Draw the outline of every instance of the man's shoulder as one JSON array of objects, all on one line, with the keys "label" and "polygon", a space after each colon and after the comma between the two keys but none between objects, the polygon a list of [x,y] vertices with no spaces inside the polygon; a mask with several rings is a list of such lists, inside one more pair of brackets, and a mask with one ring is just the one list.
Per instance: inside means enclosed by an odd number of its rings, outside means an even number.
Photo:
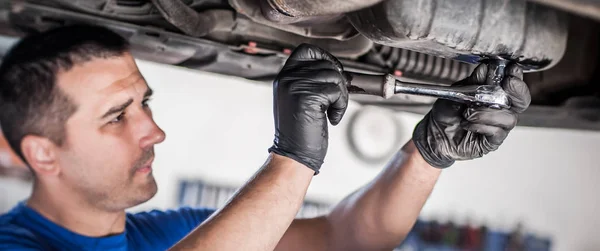
[{"label": "man's shoulder", "polygon": [[165,210],[167,211],[155,210],[127,215],[127,227],[136,230],[144,229],[144,231],[151,231],[154,229],[161,232],[165,231],[175,234],[182,234],[187,235],[191,230],[195,228],[207,219],[216,210],[204,208],[196,208],[184,207],[173,210]]},{"label": "man's shoulder", "polygon": [[34,231],[23,224],[20,224],[27,220],[25,210],[26,208],[24,202],[19,202],[15,207],[5,214],[0,215],[0,250],[48,250],[48,247],[44,246],[45,240],[41,239]]},{"label": "man's shoulder", "polygon": [[0,215],[0,250],[44,250],[40,243],[44,242],[29,229],[18,224],[14,220],[16,216],[14,213],[10,212],[6,214]]},{"label": "man's shoulder", "polygon": [[181,208],[162,211],[160,210],[155,210],[144,212],[134,213],[130,213],[127,215],[128,223],[150,222],[167,223],[178,223],[180,224],[184,222],[189,223],[196,225],[202,222],[212,215],[212,213],[216,210],[207,208],[202,208],[180,207]]},{"label": "man's shoulder", "polygon": [[[168,249],[187,235],[195,228],[208,218],[214,211],[213,209],[199,208],[178,208],[180,209],[162,211],[158,210],[154,210],[146,212],[134,213],[127,214],[127,223],[126,227],[129,238],[136,239],[153,240],[152,246],[158,249]],[[144,248],[137,248],[141,250]]]}]

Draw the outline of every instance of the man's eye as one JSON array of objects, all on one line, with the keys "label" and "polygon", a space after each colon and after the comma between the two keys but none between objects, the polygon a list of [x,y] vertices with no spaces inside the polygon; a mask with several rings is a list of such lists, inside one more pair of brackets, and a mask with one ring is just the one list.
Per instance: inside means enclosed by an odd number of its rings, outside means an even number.
[{"label": "man's eye", "polygon": [[111,124],[115,124],[121,122],[123,120],[125,113],[122,113],[114,119],[109,122]]},{"label": "man's eye", "polygon": [[148,98],[149,99],[144,99],[142,102],[142,106],[146,107],[150,105],[148,103],[152,100]]}]

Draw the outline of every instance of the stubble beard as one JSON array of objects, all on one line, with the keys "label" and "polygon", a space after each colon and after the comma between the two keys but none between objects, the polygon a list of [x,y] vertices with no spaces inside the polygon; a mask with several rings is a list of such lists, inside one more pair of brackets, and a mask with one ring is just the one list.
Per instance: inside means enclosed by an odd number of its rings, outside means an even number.
[{"label": "stubble beard", "polygon": [[138,160],[135,161],[128,178],[125,181],[121,186],[103,189],[105,191],[92,191],[87,197],[91,199],[90,203],[98,204],[102,208],[109,211],[121,211],[138,205],[148,201],[156,195],[158,189],[157,184],[152,171],[142,177],[136,171],[154,157],[154,150],[152,149],[145,151]]}]

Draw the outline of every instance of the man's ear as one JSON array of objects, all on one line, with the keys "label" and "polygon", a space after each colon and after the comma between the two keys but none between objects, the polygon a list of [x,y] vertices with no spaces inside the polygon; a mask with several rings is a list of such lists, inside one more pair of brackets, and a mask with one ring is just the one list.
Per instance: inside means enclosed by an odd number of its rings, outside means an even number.
[{"label": "man's ear", "polygon": [[21,143],[21,149],[24,156],[27,162],[36,174],[37,175],[55,175],[59,173],[60,169],[58,165],[57,156],[57,147],[52,141],[47,138],[38,136],[30,135],[26,135],[23,139]]}]

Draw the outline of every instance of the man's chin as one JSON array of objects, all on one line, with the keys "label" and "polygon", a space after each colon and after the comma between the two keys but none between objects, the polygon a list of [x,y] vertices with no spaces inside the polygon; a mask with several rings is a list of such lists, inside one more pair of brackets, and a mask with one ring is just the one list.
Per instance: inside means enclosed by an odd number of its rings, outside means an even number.
[{"label": "man's chin", "polygon": [[151,174],[150,176],[150,180],[148,180],[148,183],[146,189],[147,198],[146,201],[150,199],[155,196],[158,190],[157,184],[153,176]]},{"label": "man's chin", "polygon": [[146,202],[155,196],[157,192],[158,188],[157,189],[157,184],[153,177],[149,178],[144,185],[139,186],[138,191],[138,195],[136,196],[136,200],[134,205],[131,206],[136,206],[138,205]]}]

